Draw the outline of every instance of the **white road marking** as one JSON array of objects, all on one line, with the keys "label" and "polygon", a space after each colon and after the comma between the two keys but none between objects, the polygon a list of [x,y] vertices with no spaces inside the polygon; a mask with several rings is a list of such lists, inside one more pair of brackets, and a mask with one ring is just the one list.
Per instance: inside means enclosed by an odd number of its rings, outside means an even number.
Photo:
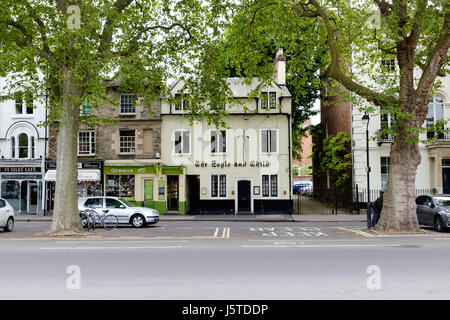
[{"label": "white road marking", "polygon": [[370,234],[360,230],[346,228],[340,227],[335,227],[333,228],[338,229],[344,231],[355,233],[359,235],[361,235],[365,237],[375,237],[375,235]]},{"label": "white road marking", "polygon": [[368,245],[370,244],[364,245],[352,245],[348,244],[336,245],[314,245],[310,244],[312,245],[262,245],[256,246],[244,245],[240,247],[247,248],[322,248],[343,247],[401,247],[401,245],[386,245],[380,244]]},{"label": "white road marking", "polygon": [[54,243],[58,244],[83,243],[81,242],[92,243],[142,243],[146,242],[155,243],[165,243],[182,242],[187,243],[185,242],[190,242],[190,240],[155,240],[142,238],[141,240],[110,240],[106,239],[102,240],[91,240],[87,239],[75,241],[68,240],[66,241],[57,241]]},{"label": "white road marking", "polygon": [[114,247],[105,246],[103,247],[43,247],[39,249],[44,250],[107,250],[114,249],[112,250],[132,249],[177,249],[184,248],[181,246],[134,246]]},{"label": "white road marking", "polygon": [[230,238],[230,227],[228,227],[227,230],[226,238]]},{"label": "white road marking", "polygon": [[213,236],[213,237],[217,237],[219,232],[219,229],[221,228],[216,228],[215,231],[214,235]]}]

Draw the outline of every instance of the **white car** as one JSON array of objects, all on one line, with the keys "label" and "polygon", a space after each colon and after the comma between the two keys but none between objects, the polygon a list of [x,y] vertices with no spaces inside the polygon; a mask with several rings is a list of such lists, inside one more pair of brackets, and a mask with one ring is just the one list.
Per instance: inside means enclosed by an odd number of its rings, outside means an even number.
[{"label": "white car", "polygon": [[117,216],[119,224],[131,224],[133,227],[140,228],[144,227],[148,224],[154,224],[158,222],[160,217],[158,211],[151,208],[139,207],[124,199],[116,197],[102,196],[96,197],[82,197],[78,199],[78,210],[80,211],[88,209],[94,209],[99,215],[110,214]]},{"label": "white car", "polygon": [[5,232],[11,232],[14,228],[14,210],[12,206],[5,200],[4,199],[0,199],[0,228],[3,228]]}]

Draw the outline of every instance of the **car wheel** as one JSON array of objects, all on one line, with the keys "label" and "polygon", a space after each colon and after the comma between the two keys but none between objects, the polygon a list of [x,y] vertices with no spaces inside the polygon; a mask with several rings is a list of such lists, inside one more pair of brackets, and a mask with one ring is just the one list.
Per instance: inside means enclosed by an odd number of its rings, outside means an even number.
[{"label": "car wheel", "polygon": [[443,221],[441,217],[439,216],[438,215],[435,219],[434,226],[436,231],[439,232],[443,232],[445,228],[444,227]]},{"label": "car wheel", "polygon": [[136,214],[131,217],[131,223],[133,227],[137,228],[141,228],[145,226],[146,225],[144,216],[143,216],[140,214]]},{"label": "car wheel", "polygon": [[6,226],[4,227],[4,231],[7,232],[11,232],[13,230],[14,226],[14,219],[10,217],[7,222]]}]

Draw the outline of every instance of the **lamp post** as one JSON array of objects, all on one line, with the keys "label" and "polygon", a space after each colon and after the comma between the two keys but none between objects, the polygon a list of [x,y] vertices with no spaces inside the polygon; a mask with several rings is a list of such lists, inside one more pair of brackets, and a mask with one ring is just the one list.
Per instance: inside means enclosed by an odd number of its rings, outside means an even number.
[{"label": "lamp post", "polygon": [[370,195],[370,171],[371,171],[369,163],[369,129],[368,131],[369,122],[370,118],[368,113],[365,113],[362,118],[362,120],[367,121],[366,128],[366,156],[367,162],[365,170],[366,170],[367,176],[367,226],[369,230],[371,227],[371,216]]}]

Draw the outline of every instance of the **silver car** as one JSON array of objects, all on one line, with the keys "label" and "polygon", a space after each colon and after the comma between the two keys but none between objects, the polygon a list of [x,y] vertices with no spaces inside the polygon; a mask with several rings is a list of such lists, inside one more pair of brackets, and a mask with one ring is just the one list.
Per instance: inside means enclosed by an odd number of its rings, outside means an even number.
[{"label": "silver car", "polygon": [[5,200],[4,199],[0,199],[0,228],[3,228],[5,232],[11,232],[14,228],[14,210],[12,206]]},{"label": "silver car", "polygon": [[118,217],[119,224],[131,224],[133,227],[140,228],[144,227],[149,224],[154,224],[158,222],[160,217],[157,210],[150,208],[140,207],[122,198],[105,196],[100,196],[98,197],[83,197],[78,199],[78,210],[93,209],[100,215],[107,214],[112,214]]},{"label": "silver car", "polygon": [[442,232],[450,228],[450,195],[421,195],[416,198],[417,212],[418,221],[420,225],[430,226],[434,227],[437,232]]}]

